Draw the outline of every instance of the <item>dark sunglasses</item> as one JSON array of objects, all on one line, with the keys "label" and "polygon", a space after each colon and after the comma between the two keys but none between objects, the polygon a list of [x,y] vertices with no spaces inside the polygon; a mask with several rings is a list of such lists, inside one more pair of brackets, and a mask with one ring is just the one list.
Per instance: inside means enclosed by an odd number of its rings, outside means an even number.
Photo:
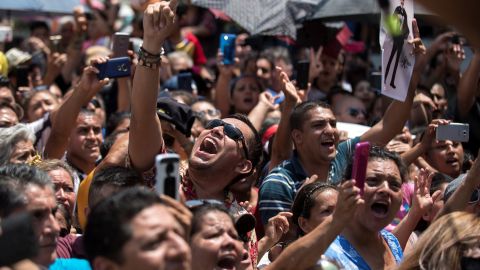
[{"label": "dark sunglasses", "polygon": [[245,156],[246,159],[249,160],[248,150],[245,141],[245,139],[241,131],[236,127],[219,119],[214,119],[207,123],[208,124],[204,127],[207,129],[212,129],[216,127],[223,126],[224,128],[224,134],[230,138],[235,141],[241,141]]},{"label": "dark sunglasses", "polygon": [[478,188],[475,190],[474,190],[472,194],[468,203],[470,204],[474,204],[478,203],[480,199],[479,197],[480,189]]},{"label": "dark sunglasses", "polygon": [[363,110],[355,108],[349,108],[348,112],[350,116],[355,117],[356,117],[360,114],[361,114],[365,117],[367,116],[367,112]]}]

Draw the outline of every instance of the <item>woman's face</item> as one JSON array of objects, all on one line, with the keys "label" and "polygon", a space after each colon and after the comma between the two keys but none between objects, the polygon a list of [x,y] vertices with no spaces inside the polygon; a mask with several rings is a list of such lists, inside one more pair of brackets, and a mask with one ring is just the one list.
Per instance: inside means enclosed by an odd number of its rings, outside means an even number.
[{"label": "woman's face", "polygon": [[310,212],[310,217],[308,218],[299,217],[299,224],[302,230],[307,234],[317,227],[319,225],[328,217],[332,214],[335,208],[337,202],[338,196],[338,192],[333,189],[327,189],[316,194],[314,199],[315,203],[313,207]]},{"label": "woman's face", "polygon": [[448,140],[444,141],[434,141],[431,146],[427,153],[426,158],[429,164],[440,172],[448,175],[455,178],[461,173],[462,166],[464,158],[464,152],[463,147],[461,143]]},{"label": "woman's face", "polygon": [[58,105],[58,101],[50,92],[46,91],[42,91],[35,94],[30,100],[28,106],[27,113],[28,121],[32,122],[41,118],[45,113],[53,111]]},{"label": "woman's face", "polygon": [[246,77],[239,80],[236,84],[232,93],[232,105],[234,106],[235,112],[248,114],[256,105],[258,103],[259,97],[261,90],[255,79],[251,77]]},{"label": "woman's face", "polygon": [[238,235],[231,218],[226,213],[219,211],[210,211],[201,218],[200,226],[200,230],[192,236],[191,240],[192,260],[195,264],[192,269],[216,270],[217,269],[237,269],[242,259],[243,251],[242,242],[239,240]]}]

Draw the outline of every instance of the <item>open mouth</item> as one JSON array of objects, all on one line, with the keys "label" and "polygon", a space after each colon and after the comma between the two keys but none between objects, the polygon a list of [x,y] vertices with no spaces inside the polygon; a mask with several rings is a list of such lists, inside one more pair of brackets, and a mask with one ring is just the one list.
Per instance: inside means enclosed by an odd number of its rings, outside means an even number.
[{"label": "open mouth", "polygon": [[234,256],[225,256],[220,259],[217,264],[217,269],[228,270],[234,270],[235,268],[236,261]]},{"label": "open mouth", "polygon": [[217,152],[217,147],[215,143],[212,139],[208,138],[205,138],[200,146],[199,150],[206,153],[211,154],[216,154]]},{"label": "open mouth", "polygon": [[458,159],[456,158],[448,158],[446,161],[447,164],[452,165],[458,165],[454,163],[458,163]]},{"label": "open mouth", "polygon": [[335,145],[335,143],[333,139],[325,139],[327,140],[323,140],[321,143],[322,146],[329,148],[333,148]]},{"label": "open mouth", "polygon": [[377,202],[376,202],[371,205],[371,209],[375,216],[381,218],[383,218],[387,216],[389,208],[389,204],[386,202],[379,201]]}]

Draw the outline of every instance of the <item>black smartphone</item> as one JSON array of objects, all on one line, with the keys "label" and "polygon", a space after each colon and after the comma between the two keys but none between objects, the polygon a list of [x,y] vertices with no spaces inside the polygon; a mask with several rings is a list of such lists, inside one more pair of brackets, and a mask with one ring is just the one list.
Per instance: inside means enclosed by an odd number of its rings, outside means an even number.
[{"label": "black smartphone", "polygon": [[30,68],[27,66],[18,66],[16,72],[16,82],[17,88],[20,87],[29,87],[30,85],[29,78],[29,74]]},{"label": "black smartphone", "polygon": [[155,189],[158,194],[164,194],[177,200],[179,200],[179,187],[180,183],[179,170],[179,155],[171,153],[161,154],[157,155],[155,163],[156,167],[156,176]]},{"label": "black smartphone", "polygon": [[50,48],[52,53],[55,52],[59,52],[60,50],[60,43],[62,39],[62,36],[60,35],[53,35],[49,37],[50,43]]},{"label": "black smartphone", "polygon": [[450,42],[453,44],[460,44],[460,36],[458,34],[454,34],[451,38]]},{"label": "black smartphone", "polygon": [[114,58],[107,60],[107,62],[101,64],[97,64],[96,67],[98,68],[99,72],[97,75],[98,79],[101,80],[105,78],[111,78],[126,77],[130,76],[131,72],[131,67],[130,58],[128,57],[117,57],[119,58]]},{"label": "black smartphone", "polygon": [[113,37],[113,46],[112,44],[113,57],[123,57],[128,56],[128,51],[130,43],[130,35],[127,33],[120,32],[116,32]]},{"label": "black smartphone", "polygon": [[309,76],[309,72],[310,62],[306,60],[304,60],[298,62],[296,68],[297,76],[296,80],[297,84],[298,89],[306,90],[308,88]]},{"label": "black smartphone", "polygon": [[177,75],[178,83],[178,89],[191,92],[192,90],[192,73],[188,72],[184,73],[180,73]]}]

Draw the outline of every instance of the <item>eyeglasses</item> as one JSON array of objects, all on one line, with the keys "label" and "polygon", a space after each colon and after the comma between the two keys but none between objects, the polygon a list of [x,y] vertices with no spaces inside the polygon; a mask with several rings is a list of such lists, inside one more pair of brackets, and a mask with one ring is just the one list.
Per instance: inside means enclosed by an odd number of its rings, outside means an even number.
[{"label": "eyeglasses", "polygon": [[207,115],[211,117],[219,116],[220,115],[220,111],[217,109],[207,109],[209,110],[199,111],[194,114],[197,116],[197,117],[202,119],[206,117]]},{"label": "eyeglasses", "polygon": [[197,200],[190,200],[185,202],[186,207],[192,210],[201,206],[208,205],[224,205],[221,201],[210,199],[201,199]]},{"label": "eyeglasses", "polygon": [[355,108],[349,108],[348,111],[349,115],[353,117],[357,117],[360,113],[361,114],[365,117],[367,116],[367,112],[363,110]]},{"label": "eyeglasses", "polygon": [[208,129],[212,129],[216,127],[223,126],[224,128],[224,134],[230,138],[235,141],[241,141],[243,149],[245,154],[245,159],[249,160],[248,150],[245,141],[245,139],[242,133],[238,128],[231,124],[227,123],[222,120],[218,119],[213,119],[215,120],[212,120],[208,123],[207,124],[205,128]]},{"label": "eyeglasses", "polygon": [[480,192],[480,188],[478,188],[474,190],[472,194],[468,203],[471,204],[475,204],[479,202],[480,200],[479,196]]}]

